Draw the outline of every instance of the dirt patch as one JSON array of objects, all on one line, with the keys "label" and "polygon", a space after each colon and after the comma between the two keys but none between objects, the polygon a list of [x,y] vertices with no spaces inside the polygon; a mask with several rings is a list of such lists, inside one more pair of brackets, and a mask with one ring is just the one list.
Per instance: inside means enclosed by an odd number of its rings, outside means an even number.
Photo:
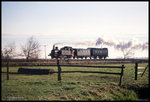
[{"label": "dirt patch", "polygon": [[109,76],[101,76],[100,78],[108,81],[109,82],[113,82],[111,81],[115,82],[118,82],[119,81],[119,77]]},{"label": "dirt patch", "polygon": [[101,87],[100,86],[97,90],[100,92],[108,92],[109,90],[110,89],[104,86]]},{"label": "dirt patch", "polygon": [[88,92],[90,93],[90,94],[94,96],[99,96],[99,92],[97,90],[93,90]]}]

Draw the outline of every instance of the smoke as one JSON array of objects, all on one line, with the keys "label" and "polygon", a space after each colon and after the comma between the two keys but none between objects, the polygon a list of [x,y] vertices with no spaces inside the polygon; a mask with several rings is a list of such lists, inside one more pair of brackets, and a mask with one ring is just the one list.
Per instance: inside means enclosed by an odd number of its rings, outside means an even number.
[{"label": "smoke", "polygon": [[99,37],[96,42],[96,46],[102,44],[106,43],[106,41],[103,41],[105,40]]},{"label": "smoke", "polygon": [[148,49],[148,42],[146,42],[142,44],[138,44],[133,47],[133,49],[140,49],[144,50]]},{"label": "smoke", "polygon": [[108,41],[103,38],[99,37],[96,42],[96,46],[101,45],[105,45],[112,46],[116,45],[116,42],[112,40],[108,40]]},{"label": "smoke", "polygon": [[147,50],[148,48],[148,42],[142,43],[140,42],[136,39],[132,39],[128,41],[121,41],[117,43],[116,44],[117,41],[110,40],[106,40],[103,38],[99,37],[96,42],[96,46],[101,45],[105,45],[115,47],[113,48],[118,49],[122,51],[126,49],[134,49],[139,50],[137,49]]}]

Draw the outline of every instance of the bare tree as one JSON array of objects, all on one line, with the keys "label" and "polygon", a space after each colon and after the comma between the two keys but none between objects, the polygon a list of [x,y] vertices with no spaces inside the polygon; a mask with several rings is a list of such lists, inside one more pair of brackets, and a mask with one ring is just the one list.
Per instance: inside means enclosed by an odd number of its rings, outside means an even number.
[{"label": "bare tree", "polygon": [[132,48],[128,49],[125,49],[121,50],[123,54],[124,59],[127,59],[133,57],[134,53],[132,49]]},{"label": "bare tree", "polygon": [[40,46],[38,41],[34,39],[36,38],[32,37],[34,36],[30,37],[25,45],[21,47],[21,49],[23,53],[23,54],[26,58],[28,62],[29,59],[38,59],[40,54]]},{"label": "bare tree", "polygon": [[12,43],[7,45],[3,48],[2,55],[4,59],[10,59],[14,57],[16,53],[15,54],[16,48],[16,47],[14,43]]}]

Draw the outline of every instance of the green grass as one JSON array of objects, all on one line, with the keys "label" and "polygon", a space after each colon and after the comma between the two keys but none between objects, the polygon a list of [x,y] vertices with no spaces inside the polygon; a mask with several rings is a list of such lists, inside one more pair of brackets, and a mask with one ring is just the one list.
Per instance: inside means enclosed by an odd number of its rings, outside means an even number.
[{"label": "green grass", "polygon": [[[2,100],[52,100],[83,100],[87,101],[91,100],[102,101],[104,100],[109,101],[118,100],[116,101],[125,100],[131,100],[136,101],[144,97],[140,95],[140,90],[144,89],[148,89],[149,79],[148,73],[148,69],[142,78],[139,74],[138,76],[138,80],[134,80],[134,64],[125,64],[124,74],[122,82],[122,87],[118,86],[120,76],[118,75],[103,74],[95,73],[62,73],[61,75],[62,79],[61,81],[57,81],[57,73],[46,75],[36,75],[14,74],[9,74],[10,80],[7,80],[7,78],[6,73],[2,73],[1,75],[2,89],[1,94]],[[82,70],[83,71],[99,71],[116,72],[120,72],[120,69],[106,68],[88,68],[76,67],[78,68],[72,67],[62,67],[62,71],[71,71],[75,70],[78,71]],[[51,67],[41,66],[43,67],[37,66],[39,67],[31,67],[34,68],[41,68],[46,69],[50,68],[55,70],[56,71],[57,71],[57,67]],[[17,72],[19,67],[10,67],[10,72]],[[6,67],[2,67],[1,70],[2,72],[7,72]],[[144,67],[148,64],[146,63],[138,65]],[[119,64],[115,64],[116,67],[117,65],[122,66]]]}]

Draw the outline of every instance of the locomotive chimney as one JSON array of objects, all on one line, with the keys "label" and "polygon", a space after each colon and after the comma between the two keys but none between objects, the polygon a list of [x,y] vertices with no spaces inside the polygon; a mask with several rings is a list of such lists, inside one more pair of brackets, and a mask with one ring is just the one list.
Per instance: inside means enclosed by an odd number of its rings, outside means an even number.
[{"label": "locomotive chimney", "polygon": [[53,45],[53,51],[55,49],[55,45]]}]

